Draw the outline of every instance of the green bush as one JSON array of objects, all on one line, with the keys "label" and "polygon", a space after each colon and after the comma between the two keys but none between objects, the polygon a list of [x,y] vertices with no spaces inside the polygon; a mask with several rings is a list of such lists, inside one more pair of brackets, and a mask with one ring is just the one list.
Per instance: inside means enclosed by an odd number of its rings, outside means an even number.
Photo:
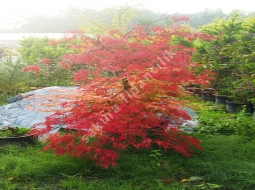
[{"label": "green bush", "polygon": [[63,39],[56,39],[45,37],[41,38],[37,37],[29,37],[23,39],[19,41],[20,46],[17,50],[22,56],[25,62],[24,71],[29,71],[28,66],[38,67],[38,72],[34,73],[28,72],[30,80],[26,81],[28,86],[42,87],[49,86],[68,86],[72,85],[73,78],[72,77],[72,70],[63,68],[59,63],[61,62],[61,55],[74,53],[74,50],[72,50],[67,46],[74,45],[75,41],[71,43],[72,42],[67,42]]},{"label": "green bush", "polygon": [[255,137],[255,124],[254,120],[251,115],[246,112],[244,108],[241,111],[235,114],[225,113],[219,112],[212,110],[210,110],[206,113],[198,117],[199,122],[199,126],[195,127],[195,132],[211,134],[232,135],[236,135],[245,137],[251,139]]},{"label": "green bush", "polygon": [[25,83],[28,79],[28,75],[27,74],[22,72],[22,68],[24,67],[25,63],[23,60],[21,55],[12,47],[1,47],[0,49],[2,53],[2,55],[0,59],[0,93],[3,94],[13,94],[27,91],[27,87]]},{"label": "green bush", "polygon": [[241,16],[238,12],[233,12],[228,20],[224,18],[215,20],[212,24],[208,24],[201,27],[201,32],[218,36],[219,38],[210,42],[198,40],[193,44],[198,51],[193,54],[193,59],[198,62],[204,64],[204,67],[209,69],[217,73],[216,80],[212,82],[212,87],[216,89],[221,95],[227,95],[235,101],[244,103],[250,101],[255,103],[255,82],[254,78],[255,74],[254,69],[255,63],[255,59],[254,55],[255,47],[254,43],[255,39],[254,33],[255,29],[255,16],[250,16],[246,18]]},{"label": "green bush", "polygon": [[5,128],[4,126],[3,129],[0,125],[0,137],[9,137],[22,136],[26,134],[31,129],[19,127],[12,128],[10,127]]}]

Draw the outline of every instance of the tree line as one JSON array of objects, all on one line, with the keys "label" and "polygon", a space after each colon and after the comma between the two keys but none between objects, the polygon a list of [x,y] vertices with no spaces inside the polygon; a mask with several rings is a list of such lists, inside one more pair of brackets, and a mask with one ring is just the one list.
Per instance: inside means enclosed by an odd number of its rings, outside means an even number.
[{"label": "tree line", "polygon": [[[118,28],[118,30],[122,26],[126,29],[132,28],[134,24],[144,24],[149,23],[152,21],[159,20],[152,24],[158,26],[163,26],[172,24],[169,19],[161,19],[170,16],[177,16],[184,15],[190,18],[190,20],[187,24],[196,29],[200,26],[209,23],[218,18],[229,18],[229,14],[224,13],[221,9],[212,10],[206,9],[204,11],[192,14],[188,14],[176,13],[170,15],[157,13],[149,10],[143,9],[139,9],[127,6],[122,7],[112,8],[108,8],[101,11],[98,11],[91,9],[71,8],[67,10],[63,11],[58,15],[55,16],[37,15],[25,18],[22,22],[20,21],[13,21],[12,28],[4,29],[0,29],[0,33],[62,33],[70,30],[85,29],[86,31],[91,30],[91,33],[95,33],[95,30],[105,30],[109,28]],[[240,12],[241,15],[245,15],[246,13]]]}]

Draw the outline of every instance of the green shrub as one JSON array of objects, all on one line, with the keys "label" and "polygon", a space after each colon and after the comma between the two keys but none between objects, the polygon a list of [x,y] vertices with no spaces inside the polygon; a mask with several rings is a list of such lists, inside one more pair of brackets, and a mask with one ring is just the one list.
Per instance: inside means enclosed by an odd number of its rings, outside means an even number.
[{"label": "green shrub", "polygon": [[247,113],[246,113],[245,109],[242,109],[241,111],[235,114],[226,113],[222,112],[218,112],[213,110],[209,110],[206,114],[202,114],[198,117],[199,123],[199,125],[195,128],[195,132],[211,134],[233,135],[237,135],[242,136],[248,138],[254,138],[255,136],[255,122],[251,115]]},{"label": "green shrub", "polygon": [[22,68],[23,68],[25,64],[22,58],[22,57],[14,48],[10,47],[1,47],[0,49],[3,53],[0,59],[0,93],[3,94],[13,94],[21,92],[25,92],[28,89],[25,83],[28,79],[28,75],[27,74],[22,72]]},{"label": "green shrub", "polygon": [[29,129],[27,128],[18,127],[12,128],[11,127],[3,128],[0,126],[0,137],[12,137],[26,135],[24,134],[28,133]]},{"label": "green shrub", "polygon": [[23,67],[23,71],[29,71],[29,66],[36,67],[39,69],[36,73],[31,72],[27,73],[30,79],[31,80],[27,80],[27,85],[36,87],[55,86],[68,86],[72,85],[72,72],[68,69],[63,68],[59,63],[61,62],[61,55],[70,53],[71,55],[74,51],[66,47],[71,44],[69,42],[65,42],[61,39],[57,40],[52,38],[44,37],[43,38],[37,37],[29,37],[23,39],[19,41],[20,46],[18,50],[21,55],[26,63]]}]

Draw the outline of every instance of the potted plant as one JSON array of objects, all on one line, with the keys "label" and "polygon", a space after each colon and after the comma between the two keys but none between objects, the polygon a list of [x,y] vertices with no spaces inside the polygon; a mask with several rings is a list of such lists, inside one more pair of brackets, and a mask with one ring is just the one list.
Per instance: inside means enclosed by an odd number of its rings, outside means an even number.
[{"label": "potted plant", "polygon": [[221,90],[217,90],[215,98],[215,103],[216,105],[227,104],[227,102],[225,101],[230,101],[230,98],[228,98],[232,95],[231,94],[228,90],[222,89]]},{"label": "potted plant", "polygon": [[26,134],[29,130],[30,129],[19,127],[0,127],[0,146],[9,144],[24,145],[30,144],[34,144],[36,139],[33,135],[26,135]]},{"label": "potted plant", "polygon": [[230,96],[231,100],[227,100],[227,111],[232,112],[236,112],[240,110],[244,107],[245,107],[247,112],[252,113],[254,112],[254,108],[252,103],[251,100],[255,95],[254,93],[255,93],[253,89],[241,88],[237,88],[232,91],[232,95]]},{"label": "potted plant", "polygon": [[[228,107],[231,112],[236,111],[235,107],[246,106],[250,111],[254,109],[249,100],[254,97],[255,92],[254,88],[255,84],[255,60],[254,51],[255,51],[253,30],[255,21],[254,17],[245,18],[240,16],[238,13],[233,13],[229,19],[221,19],[217,20],[212,24],[203,26],[200,31],[219,36],[221,38],[208,43],[207,41],[200,42],[205,45],[197,44],[196,43],[198,51],[193,55],[193,59],[203,64],[205,68],[207,68],[217,73],[213,84],[214,88],[224,89],[225,87],[230,90],[230,97],[233,101],[228,100]],[[226,100],[226,97],[221,97],[223,102]]]},{"label": "potted plant", "polygon": [[[243,106],[246,106],[246,110],[252,114],[254,109],[252,104],[251,99],[255,97],[255,69],[254,71],[255,63],[254,50],[255,50],[253,34],[251,37],[249,30],[246,28],[244,28],[240,36],[230,45],[224,47],[221,52],[221,55],[223,55],[231,57],[231,62],[230,67],[233,69],[230,77],[227,82],[230,90],[231,90],[231,97],[233,101],[227,103],[227,108],[230,112],[234,112],[239,109]],[[254,20],[248,20],[245,22],[252,24],[253,27]]]},{"label": "potted plant", "polygon": [[208,101],[215,102],[215,90],[212,88],[205,88],[201,93],[201,99],[204,101]]},{"label": "potted plant", "polygon": [[227,102],[225,102],[230,100],[228,96],[224,95],[216,95],[215,98],[215,103],[216,105],[227,104]]},{"label": "potted plant", "polygon": [[249,99],[250,101],[253,105],[253,116],[255,120],[255,98],[251,98]]}]

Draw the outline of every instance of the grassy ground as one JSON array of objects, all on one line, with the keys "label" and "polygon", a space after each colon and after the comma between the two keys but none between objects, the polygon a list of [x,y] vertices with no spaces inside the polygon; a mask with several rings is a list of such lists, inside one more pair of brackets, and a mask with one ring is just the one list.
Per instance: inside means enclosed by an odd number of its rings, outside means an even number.
[{"label": "grassy ground", "polygon": [[[221,135],[217,133],[207,132],[209,133],[194,133],[191,135],[202,141],[203,151],[197,150],[192,158],[187,158],[174,152],[159,150],[147,150],[137,151],[133,149],[122,153],[118,162],[118,166],[107,170],[96,167],[90,160],[82,160],[65,156],[59,157],[55,156],[50,152],[42,152],[42,146],[39,142],[35,147],[26,147],[6,146],[0,147],[0,190],[6,190],[11,189],[24,190],[28,189],[41,190],[87,190],[108,190],[148,189],[155,190],[189,190],[202,189],[198,186],[208,186],[203,189],[212,189],[218,185],[217,189],[228,190],[248,190],[255,189],[255,144],[253,139],[248,139],[242,135]],[[210,104],[203,105],[196,109],[201,117],[206,121],[210,118],[219,123],[222,118],[231,117],[234,121],[238,116],[226,113]],[[190,178],[197,179],[203,178],[203,180],[196,180],[182,184],[181,180]],[[253,118],[249,116],[250,122],[254,122]],[[206,126],[206,122],[202,124]],[[207,122],[210,126],[211,123]]]},{"label": "grassy ground", "polygon": [[18,148],[14,146],[8,147],[1,147],[0,160],[0,189],[18,189],[22,190],[29,189],[57,189],[76,189],[80,190],[91,189],[124,189],[149,189],[153,190],[158,189],[186,189],[200,189],[194,184],[202,184],[202,182],[186,183],[180,183],[182,179],[194,176],[203,177],[206,183],[216,184],[222,186],[219,189],[239,190],[244,189],[250,190],[255,188],[255,153],[255,147],[254,142],[248,142],[237,136],[231,136],[209,135],[201,134],[195,136],[203,142],[204,151],[197,151],[194,157],[190,158],[186,158],[178,154],[169,151],[165,152],[161,151],[163,155],[154,158],[155,152],[143,150],[138,152],[133,150],[127,152],[123,152],[116,168],[111,168],[107,170],[95,167],[92,162],[66,157],[68,156],[57,157],[48,152],[46,153],[41,151],[41,144],[34,147]]}]

